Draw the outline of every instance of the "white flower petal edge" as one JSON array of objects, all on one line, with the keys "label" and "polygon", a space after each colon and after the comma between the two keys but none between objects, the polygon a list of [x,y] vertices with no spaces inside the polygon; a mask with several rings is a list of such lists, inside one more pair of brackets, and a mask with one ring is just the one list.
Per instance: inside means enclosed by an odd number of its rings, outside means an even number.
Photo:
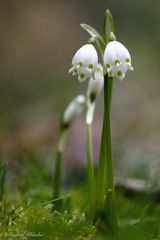
[{"label": "white flower petal edge", "polygon": [[79,95],[74,99],[72,100],[64,112],[62,121],[63,121],[64,124],[70,125],[81,113],[82,112],[85,101],[85,96],[83,95]]},{"label": "white flower petal edge", "polygon": [[131,64],[131,57],[129,52],[125,46],[119,42],[117,41],[112,41],[107,44],[104,54],[104,64],[107,70],[109,76],[115,77],[116,78],[120,80],[123,80],[128,70],[132,71],[133,69],[133,68]]},{"label": "white flower petal edge", "polygon": [[104,84],[104,77],[103,68],[101,64],[99,63],[97,66],[96,70],[94,74],[94,78],[90,78],[89,82],[88,91],[89,96],[94,95],[95,95],[95,97],[102,91]]},{"label": "white flower petal edge", "polygon": [[77,51],[72,60],[72,66],[69,71],[69,73],[71,73],[74,75],[78,75],[78,80],[81,82],[85,81],[88,78],[92,77],[94,73],[98,63],[98,56],[97,52],[95,48],[92,44],[86,44],[83,46]]}]

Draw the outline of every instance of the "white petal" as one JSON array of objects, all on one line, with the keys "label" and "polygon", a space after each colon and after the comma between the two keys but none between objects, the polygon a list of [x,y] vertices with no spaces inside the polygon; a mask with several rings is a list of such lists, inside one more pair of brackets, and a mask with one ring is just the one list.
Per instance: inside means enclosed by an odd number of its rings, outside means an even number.
[{"label": "white petal", "polygon": [[71,67],[68,72],[69,73],[74,73],[75,69],[75,67]]},{"label": "white petal", "polygon": [[104,54],[104,62],[105,66],[107,65],[111,66],[110,67],[114,65],[114,63],[117,58],[115,49],[113,45],[114,44],[110,44],[113,42],[109,42],[106,47]]},{"label": "white petal", "polygon": [[131,66],[129,66],[129,70],[132,71],[135,69]]},{"label": "white petal", "polygon": [[83,46],[76,52],[76,53],[73,58],[72,63],[73,65],[77,65],[79,62],[85,65],[86,66],[90,65],[88,64],[93,64],[94,66],[97,65],[98,61],[98,57],[95,47],[91,44],[87,44]]},{"label": "white petal", "polygon": [[90,78],[88,77],[92,76],[92,72],[90,72],[88,68],[82,67],[77,69],[75,70],[77,70],[77,74],[80,75],[84,75],[85,77],[86,78]]},{"label": "white petal", "polygon": [[83,95],[78,95],[76,98],[76,102],[79,104],[84,104],[85,100],[85,96]]},{"label": "white petal", "polygon": [[96,95],[100,93],[103,88],[104,82],[103,68],[101,64],[98,64],[94,75],[94,79],[92,78],[90,78],[88,89],[88,93],[89,95],[94,94]]},{"label": "white petal", "polygon": [[71,102],[68,106],[64,112],[63,117],[63,122],[66,124],[71,124],[75,119],[80,114],[83,109],[83,106],[85,101],[85,97],[84,95],[80,95],[78,96],[72,101]]},{"label": "white petal", "polygon": [[131,60],[131,58],[129,52],[125,46],[119,42],[117,41],[113,41],[112,44],[115,49],[116,55],[118,59],[120,59],[121,62],[126,62],[127,58],[130,62]]},{"label": "white petal", "polygon": [[[79,81],[83,81],[87,78],[91,77],[94,73],[97,65],[98,63],[98,56],[95,47],[91,44],[87,44],[83,46],[77,51],[72,60],[72,65],[76,70],[78,76]],[[85,76],[85,78],[83,78],[79,75],[84,74]],[[74,71],[71,67],[70,73],[74,72]]]},{"label": "white petal", "polygon": [[117,41],[112,41],[107,44],[104,54],[104,64],[107,69],[108,75],[111,76],[115,77],[121,80],[124,78],[127,71],[128,70],[133,70],[132,66],[131,65],[131,58],[129,52],[125,46],[119,42]]},{"label": "white petal", "polygon": [[87,78],[83,78],[79,75],[78,74],[78,79],[80,83],[84,82],[86,79]]}]

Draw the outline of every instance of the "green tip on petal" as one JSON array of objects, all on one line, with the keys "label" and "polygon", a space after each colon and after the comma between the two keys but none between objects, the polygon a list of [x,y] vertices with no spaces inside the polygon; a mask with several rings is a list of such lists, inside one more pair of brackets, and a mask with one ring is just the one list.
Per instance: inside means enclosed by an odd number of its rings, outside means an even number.
[{"label": "green tip on petal", "polygon": [[93,69],[93,64],[89,64],[88,68],[91,69]]},{"label": "green tip on petal", "polygon": [[118,71],[117,74],[118,77],[122,77],[123,76],[122,71]]},{"label": "green tip on petal", "polygon": [[120,63],[120,62],[117,58],[114,63],[116,64],[114,65],[119,65]]},{"label": "green tip on petal", "polygon": [[106,68],[110,68],[110,64],[106,64]]}]

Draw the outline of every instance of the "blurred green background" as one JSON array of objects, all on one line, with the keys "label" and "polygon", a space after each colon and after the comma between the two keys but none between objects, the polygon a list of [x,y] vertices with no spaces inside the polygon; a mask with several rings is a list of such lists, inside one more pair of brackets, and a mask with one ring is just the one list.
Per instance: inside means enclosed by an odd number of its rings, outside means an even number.
[{"label": "blurred green background", "polygon": [[[86,92],[87,82],[81,84],[74,78],[68,72],[73,55],[77,49],[87,42],[89,35],[80,28],[80,23],[86,23],[91,25],[101,32],[103,25],[103,15],[106,8],[111,10],[115,20],[117,39],[123,43],[130,51],[135,72],[129,73],[123,82],[115,81],[114,87],[112,117],[113,149],[117,175],[128,176],[136,176],[142,178],[149,178],[158,180],[158,173],[160,169],[160,151],[159,147],[160,139],[160,114],[159,110],[160,102],[159,64],[160,48],[160,1],[156,0],[150,1],[140,0],[130,1],[126,0],[120,1],[113,0],[99,1],[70,1],[54,1],[49,0],[43,1],[6,0],[0,2],[0,147],[1,158],[13,164],[20,158],[23,151],[32,151],[47,163],[52,156],[58,136],[57,132],[60,115],[67,103],[78,94]],[[85,160],[85,138],[84,119],[83,117],[72,127],[66,149],[65,160],[67,165],[80,166]],[[93,128],[95,161],[98,157],[98,149],[101,131],[103,104],[101,96],[97,105],[96,115]]]}]

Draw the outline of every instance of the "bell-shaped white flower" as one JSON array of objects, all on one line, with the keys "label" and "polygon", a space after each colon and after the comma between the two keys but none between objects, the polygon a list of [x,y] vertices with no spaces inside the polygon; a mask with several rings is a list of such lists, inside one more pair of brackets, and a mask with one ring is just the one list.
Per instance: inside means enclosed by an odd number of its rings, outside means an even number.
[{"label": "bell-shaped white flower", "polygon": [[87,109],[86,122],[87,124],[91,124],[93,120],[93,118],[95,107],[97,95],[102,91],[104,84],[104,79],[103,68],[101,64],[98,64],[95,72],[93,78],[91,77],[89,81],[88,89],[87,94],[87,99],[86,104],[87,102]]},{"label": "bell-shaped white flower", "polygon": [[63,115],[62,121],[63,125],[68,126],[79,116],[83,109],[83,108],[85,101],[85,96],[83,95],[79,95],[74,99],[72,100],[64,112]]},{"label": "bell-shaped white flower", "polygon": [[108,75],[116,78],[120,80],[123,80],[128,70],[132,71],[133,69],[132,65],[131,64],[131,57],[129,52],[125,46],[119,42],[117,41],[112,41],[107,44],[104,54],[104,64],[107,70]]},{"label": "bell-shaped white flower", "polygon": [[95,48],[92,44],[86,44],[83,46],[77,51],[72,60],[72,66],[69,71],[69,73],[71,73],[74,75],[78,75],[78,80],[81,82],[87,79],[88,78],[92,77],[94,73],[98,63],[98,57],[97,52]]},{"label": "bell-shaped white flower", "polygon": [[89,83],[88,90],[88,94],[91,101],[95,99],[98,94],[102,91],[104,84],[104,79],[103,68],[101,64],[98,64],[93,78],[90,78]]}]

